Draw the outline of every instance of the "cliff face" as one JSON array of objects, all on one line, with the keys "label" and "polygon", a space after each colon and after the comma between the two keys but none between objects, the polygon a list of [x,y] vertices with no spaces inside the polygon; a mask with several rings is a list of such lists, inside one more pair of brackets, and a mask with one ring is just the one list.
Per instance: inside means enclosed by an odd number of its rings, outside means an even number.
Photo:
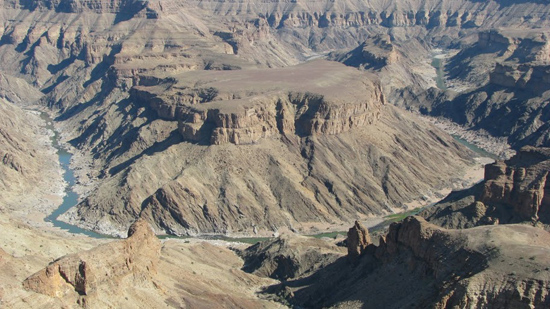
[{"label": "cliff face", "polygon": [[0,189],[3,193],[0,199],[0,213],[5,213],[15,217],[21,217],[26,218],[31,212],[38,213],[45,216],[50,213],[61,199],[63,176],[60,171],[57,153],[51,145],[50,134],[44,127],[45,121],[41,119],[38,113],[25,110],[14,104],[0,98],[0,175]]},{"label": "cliff face", "polygon": [[[146,79],[143,85],[134,87],[127,104],[143,111],[137,118],[125,120],[140,129],[124,124],[119,143],[114,149],[108,144],[99,144],[90,150],[101,158],[111,153],[108,170],[109,178],[80,205],[64,217],[72,222],[108,233],[117,233],[137,216],[148,218],[159,232],[178,234],[223,233],[248,233],[273,231],[283,227],[304,231],[312,231],[325,224],[335,224],[373,213],[384,213],[410,199],[410,194],[439,185],[463,167],[463,149],[447,136],[442,136],[426,123],[414,123],[412,118],[386,105],[379,84],[369,75],[338,63],[318,60],[290,68],[264,70],[195,72],[173,76],[169,79]],[[109,130],[110,119],[106,118],[100,122],[106,129],[93,122],[85,125],[81,144],[92,144],[97,135]],[[410,138],[406,132],[415,130],[415,136]],[[431,148],[430,154],[421,150]]]},{"label": "cliff face", "polygon": [[[385,102],[380,85],[372,81],[374,76],[363,76],[334,63],[316,61],[293,68],[264,70],[259,74],[237,71],[202,74],[196,77],[187,73],[185,79],[174,85],[169,81],[156,85],[133,87],[130,99],[143,104],[156,111],[160,118],[178,122],[178,130],[185,141],[207,144],[249,144],[258,142],[262,138],[275,138],[280,135],[289,137],[293,136],[334,135],[372,124],[380,117],[380,108]],[[345,87],[348,91],[338,91],[336,87]],[[192,84],[200,84],[201,88],[194,88]],[[323,82],[323,87],[316,86]]]},{"label": "cliff face", "polygon": [[[513,4],[497,1],[483,3],[472,1],[384,2],[331,1],[269,2],[167,1],[155,2],[115,1],[4,1],[0,45],[3,70],[17,73],[44,94],[39,103],[58,111],[64,141],[70,142],[89,164],[77,173],[81,180],[77,189],[87,195],[81,205],[65,217],[72,222],[107,233],[122,234],[139,215],[148,218],[159,232],[178,233],[269,231],[282,226],[308,230],[308,222],[337,224],[363,215],[384,214],[459,175],[465,153],[448,137],[440,137],[441,133],[386,106],[387,90],[411,84],[429,86],[431,77],[419,73],[430,65],[424,61],[432,42],[442,44],[453,38],[468,37],[482,28],[545,25],[546,5],[535,2]],[[281,69],[334,49],[354,49],[364,41],[360,53],[365,67],[382,65],[380,83],[352,69],[319,67],[326,72],[306,68]],[[516,11],[531,13],[532,19],[523,19]],[[266,74],[265,68],[271,68],[271,80],[262,80]],[[246,89],[223,78],[251,85]],[[343,75],[328,76],[329,69]],[[418,68],[413,75],[408,68]]]},{"label": "cliff face", "polygon": [[[280,308],[275,303],[259,299],[256,294],[260,287],[273,283],[273,280],[261,278],[245,273],[239,269],[243,264],[241,259],[232,251],[225,247],[197,241],[186,242],[174,240],[159,241],[148,224],[143,220],[139,220],[130,227],[127,240],[102,240],[103,244],[88,250],[70,254],[59,258],[44,267],[40,265],[49,260],[36,257],[28,258],[32,262],[24,265],[20,257],[11,256],[0,249],[0,275],[3,279],[11,277],[13,284],[2,284],[2,295],[3,305],[10,307],[56,308],[62,307],[104,308],[109,307],[176,307],[191,306],[195,308],[230,307],[236,304],[242,308]],[[68,239],[64,234],[62,248],[90,239]],[[50,237],[50,244],[57,246],[56,241],[49,232],[39,231],[43,234],[34,238]],[[24,279],[19,278],[25,274],[42,267],[42,269]],[[22,233],[19,226],[20,236],[27,237],[28,230]],[[29,246],[37,246],[32,240],[28,240]],[[74,248],[66,250],[75,252]]]},{"label": "cliff face", "polygon": [[485,307],[494,305],[503,308],[515,308],[524,306],[544,307],[550,304],[548,289],[550,275],[546,269],[549,234],[537,228],[513,225],[505,226],[490,226],[464,230],[447,230],[431,224],[418,217],[409,217],[401,222],[392,224],[386,236],[381,239],[379,246],[370,245],[352,264],[349,259],[343,258],[319,270],[312,276],[288,282],[283,285],[269,287],[267,291],[285,296],[291,304],[310,307],[328,306],[358,308],[401,308],[405,307],[420,308],[446,308],[470,306]]},{"label": "cliff face", "polygon": [[500,162],[486,166],[485,173],[485,181],[484,188],[481,194],[480,200],[486,204],[495,203],[511,205],[516,213],[522,220],[535,222],[540,220],[547,224],[549,223],[550,215],[550,184],[548,175],[550,170],[550,149],[545,148],[526,147],[521,149],[519,153],[508,161]]},{"label": "cliff face", "polygon": [[152,229],[143,219],[134,223],[128,231],[128,239],[122,241],[106,244],[86,252],[64,257],[23,281],[23,286],[27,289],[50,296],[62,298],[71,293],[76,293],[80,295],[92,295],[97,294],[99,289],[116,288],[116,281],[131,280],[135,282],[150,280],[151,275],[155,274],[160,255],[160,242],[156,237]]},{"label": "cliff face", "polygon": [[444,95],[433,98],[432,103],[425,110],[432,115],[443,116],[471,128],[485,130],[494,136],[505,137],[514,148],[518,149],[526,145],[549,147],[550,126],[548,115],[550,108],[548,104],[548,78],[549,66],[548,51],[549,45],[547,33],[542,30],[523,31],[519,30],[492,30],[479,33],[477,42],[448,60],[447,68],[451,82],[466,83],[468,89],[458,93],[448,92]]},{"label": "cliff face", "polygon": [[548,148],[523,147],[515,156],[508,160],[486,165],[484,181],[470,189],[462,192],[454,192],[438,204],[423,211],[421,215],[431,222],[449,228],[464,228],[482,225],[517,223],[525,223],[533,225],[541,225],[547,229],[550,222],[550,213],[548,176],[550,155]]},{"label": "cliff face", "polygon": [[274,239],[258,243],[239,252],[244,261],[243,270],[261,277],[268,277],[280,280],[285,280],[294,279],[310,275],[322,268],[332,263],[337,259],[341,257],[343,253],[342,249],[324,240],[296,235],[283,235]]}]

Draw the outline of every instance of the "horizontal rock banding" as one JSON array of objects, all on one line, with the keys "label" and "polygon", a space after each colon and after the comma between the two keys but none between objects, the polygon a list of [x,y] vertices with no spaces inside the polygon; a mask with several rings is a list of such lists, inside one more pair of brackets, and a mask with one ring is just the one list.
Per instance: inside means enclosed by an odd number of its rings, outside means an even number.
[{"label": "horizontal rock banding", "polygon": [[[179,121],[179,130],[185,141],[213,144],[250,144],[266,137],[291,134],[302,136],[309,136],[317,134],[336,134],[374,123],[380,114],[380,107],[385,101],[379,84],[367,75],[360,74],[339,64],[322,61],[317,61],[313,64],[307,64],[298,69],[267,70],[262,74],[264,81],[246,77],[239,71],[207,74],[204,78],[218,78],[220,82],[214,81],[199,88],[194,88],[171,82],[152,86],[136,86],[132,91],[134,99],[153,108],[162,119]],[[282,81],[293,80],[298,86],[286,82],[272,86],[271,82],[277,75]],[[232,84],[225,81],[237,78],[242,85]],[[305,75],[310,69],[315,75],[308,80]],[[349,73],[352,77],[339,78],[343,72]],[[335,81],[330,80],[332,75],[336,75]],[[253,84],[254,90],[248,89]]]}]

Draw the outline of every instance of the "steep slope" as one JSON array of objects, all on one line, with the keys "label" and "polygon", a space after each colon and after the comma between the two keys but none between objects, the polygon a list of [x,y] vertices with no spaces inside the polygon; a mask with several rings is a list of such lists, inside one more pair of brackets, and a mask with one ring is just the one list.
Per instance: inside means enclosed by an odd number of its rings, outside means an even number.
[{"label": "steep slope", "polygon": [[[13,289],[6,291],[3,304],[11,308],[30,306],[34,308],[69,307],[102,308],[108,307],[169,308],[188,306],[195,308],[230,307],[251,308],[281,308],[279,304],[259,299],[254,293],[261,285],[270,284],[272,280],[259,278],[240,271],[243,262],[229,249],[211,244],[197,242],[188,244],[178,241],[167,241],[162,243],[153,233],[151,227],[144,221],[138,221],[131,226],[128,239],[109,242],[85,251],[79,252],[59,258],[23,281],[22,287],[28,291],[20,291]],[[4,275],[4,265],[14,265],[14,259],[0,250],[0,275]],[[211,257],[205,260],[205,256]]]},{"label": "steep slope", "polygon": [[[23,110],[19,107],[0,98],[0,189],[3,193],[0,197],[0,212],[10,212],[18,214],[24,217],[32,213],[46,216],[60,200],[60,196],[63,191],[63,180],[55,150],[50,144],[48,134],[43,127],[44,123],[37,113]],[[44,199],[44,194],[51,197]]]},{"label": "steep slope", "polygon": [[549,46],[547,29],[520,30],[514,29],[500,29],[480,32],[476,43],[466,48],[447,60],[446,68],[448,81],[465,89],[461,92],[448,91],[444,92],[433,89],[414,91],[412,96],[404,94],[400,101],[406,106],[420,109],[424,113],[436,116],[442,116],[474,130],[484,130],[493,136],[506,138],[515,149],[528,145],[546,147],[550,146],[550,126],[549,122],[550,108],[548,104],[549,92],[548,82],[550,59],[548,55]]},{"label": "steep slope", "polygon": [[548,175],[550,168],[550,153],[548,148],[523,147],[517,155],[506,161],[498,161],[485,167],[485,178],[483,182],[463,192],[455,192],[433,207],[425,210],[419,214],[431,222],[449,228],[465,228],[474,226],[492,224],[525,223],[544,226],[547,230],[550,223],[550,186]]},{"label": "steep slope", "polygon": [[240,251],[239,255],[243,258],[244,262],[243,270],[261,277],[268,277],[281,280],[286,280],[301,277],[312,274],[319,269],[324,267],[332,263],[342,255],[343,249],[322,239],[320,239],[292,234],[280,236],[271,240],[261,242]]},{"label": "steep slope", "polygon": [[[365,216],[390,212],[435,187],[449,185],[465,166],[468,152],[452,139],[429,125],[385,104],[379,84],[369,75],[334,62],[314,61],[290,68],[246,71],[199,72],[154,79],[159,83],[133,87],[127,105],[145,110],[139,117],[127,120],[128,125],[121,126],[118,147],[101,143],[90,150],[100,162],[106,162],[109,173],[101,186],[82,203],[64,216],[71,222],[107,233],[118,233],[138,216],[147,218],[159,232],[182,234],[213,233],[251,233],[257,230],[264,232],[286,227],[306,232],[327,224],[335,226]],[[102,129],[92,122],[84,125],[81,144],[90,145]]]},{"label": "steep slope", "polygon": [[[78,152],[80,192],[89,197],[66,219],[106,233],[122,234],[135,218],[142,216],[154,221],[156,231],[174,233],[273,231],[282,225],[305,231],[312,224],[337,224],[353,220],[358,216],[384,214],[458,176],[464,155],[452,150],[456,156],[450,157],[442,153],[457,147],[449,138],[423,124],[417,125],[390,109],[380,113],[381,121],[368,127],[378,133],[358,133],[359,122],[370,122],[373,118],[359,110],[339,115],[341,109],[322,110],[305,126],[296,125],[299,131],[287,140],[271,117],[254,123],[230,123],[234,113],[240,122],[243,110],[237,113],[227,110],[216,116],[217,102],[208,102],[209,89],[188,82],[172,99],[194,107],[176,115],[194,117],[188,121],[170,115],[177,110],[157,105],[157,97],[145,97],[149,87],[164,87],[167,77],[206,71],[240,70],[254,76],[255,69],[290,66],[335,49],[350,49],[376,35],[388,35],[407,60],[381,77],[384,87],[401,87],[409,84],[430,85],[429,76],[415,73],[402,79],[397,86],[387,82],[391,73],[407,71],[415,62],[410,51],[419,50],[418,60],[427,54],[432,44],[447,44],[454,38],[467,40],[481,28],[546,26],[547,5],[536,2],[511,3],[504,1],[408,1],[344,2],[241,2],[165,1],[161,3],[134,1],[99,2],[95,1],[5,1],[0,43],[0,59],[4,70],[12,72],[40,89],[44,95],[39,103],[57,111],[64,141],[70,141]],[[236,171],[220,173],[228,164],[220,159],[262,148],[258,153],[232,163]],[[225,100],[248,100],[253,91],[249,89],[243,92],[227,91]],[[289,98],[288,93],[297,90],[300,80],[284,90],[282,97],[272,96],[274,100]],[[357,158],[363,162],[355,170],[346,164]],[[409,136],[420,128],[423,134]],[[263,132],[263,120],[270,122]],[[272,112],[273,105],[263,105]],[[400,148],[390,148],[396,141]],[[212,123],[218,126],[210,133]]]},{"label": "steep slope", "polygon": [[357,259],[342,258],[309,276],[288,281],[268,288],[266,292],[278,294],[294,305],[303,307],[364,308],[460,308],[464,307],[533,308],[547,307],[550,303],[548,289],[550,282],[550,274],[548,270],[550,234],[537,228],[518,225],[486,226],[463,230],[447,230],[428,223],[420,217],[408,217],[403,222],[392,224],[387,235],[380,240],[380,246],[368,245]]}]

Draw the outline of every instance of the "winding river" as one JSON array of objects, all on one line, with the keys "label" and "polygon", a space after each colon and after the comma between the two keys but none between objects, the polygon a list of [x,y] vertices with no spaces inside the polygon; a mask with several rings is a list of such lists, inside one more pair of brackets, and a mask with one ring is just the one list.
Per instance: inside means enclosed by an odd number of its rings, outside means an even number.
[{"label": "winding river", "polygon": [[[99,234],[59,220],[58,217],[66,212],[72,207],[78,204],[79,200],[78,195],[73,190],[76,180],[73,172],[70,167],[70,163],[72,155],[59,143],[59,136],[53,125],[53,119],[46,113],[42,111],[41,116],[45,121],[47,129],[52,131],[51,142],[53,147],[56,148],[60,164],[64,172],[63,176],[66,183],[65,192],[62,204],[44,219],[48,222],[52,222],[54,226],[75,234],[82,234],[96,238],[106,238],[111,236]],[[433,52],[432,65],[436,70],[436,83],[439,89],[446,90],[444,75],[444,51],[437,50]],[[214,239],[230,241],[237,241],[249,243],[254,243],[268,238],[260,237],[244,237],[234,238],[221,235],[217,236],[213,236],[199,237],[206,239]],[[496,158],[496,156],[457,136],[454,136],[455,139],[482,156],[487,157]],[[311,235],[315,237],[327,236],[331,237],[335,234],[342,234],[345,232],[336,232],[327,234]],[[189,238],[187,237],[179,237],[168,235],[158,237],[162,238]]]},{"label": "winding river", "polygon": [[64,197],[61,205],[45,218],[45,221],[52,222],[55,227],[58,227],[71,233],[80,234],[84,234],[91,237],[98,238],[104,238],[109,236],[96,233],[92,231],[86,230],[59,220],[58,217],[63,214],[78,203],[78,195],[73,190],[73,186],[75,185],[76,179],[73,172],[70,168],[70,163],[72,154],[60,145],[58,134],[53,125],[53,121],[47,113],[41,112],[41,118],[45,120],[47,129],[52,131],[53,133],[50,138],[52,145],[57,151],[60,164],[63,169],[63,177],[66,184]]}]

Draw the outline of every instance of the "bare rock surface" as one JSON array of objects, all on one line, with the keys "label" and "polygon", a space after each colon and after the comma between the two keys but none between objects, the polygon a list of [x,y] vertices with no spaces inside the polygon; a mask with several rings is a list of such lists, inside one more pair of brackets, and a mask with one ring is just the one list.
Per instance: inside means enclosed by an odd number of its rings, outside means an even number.
[{"label": "bare rock surface", "polygon": [[334,62],[319,60],[287,68],[219,71],[199,71],[182,74],[162,74],[144,78],[130,90],[130,97],[123,103],[132,114],[107,111],[82,124],[82,133],[75,143],[95,154],[96,167],[103,172],[101,184],[75,208],[64,215],[64,220],[102,233],[120,235],[139,216],[150,221],[157,232],[184,235],[215,233],[250,235],[256,231],[266,234],[281,227],[308,232],[327,224],[334,226],[351,221],[360,216],[378,215],[393,211],[438,186],[446,186],[459,177],[470,155],[468,151],[453,140],[428,124],[386,105],[380,85],[373,76]]},{"label": "bare rock surface", "polygon": [[[243,262],[231,251],[227,248],[201,242],[185,243],[178,241],[169,241],[162,243],[154,234],[149,224],[143,220],[139,220],[129,228],[127,239],[110,242],[91,249],[62,257],[23,281],[22,286],[27,290],[24,302],[39,308],[63,306],[71,307],[102,308],[107,306],[120,307],[172,307],[191,306],[195,308],[206,308],[231,306],[238,306],[242,308],[255,308],[259,307],[275,308],[282,307],[275,303],[259,299],[254,293],[262,285],[273,281],[247,274],[239,270]],[[9,304],[16,307],[20,306],[23,299],[11,298]]]},{"label": "bare rock surface", "polygon": [[61,201],[64,187],[62,173],[60,168],[56,151],[51,145],[50,137],[53,133],[45,128],[45,121],[41,119],[38,112],[24,110],[20,107],[3,99],[0,99],[0,159],[0,189],[2,193],[0,197],[0,213],[6,213],[13,217],[18,217],[23,220],[27,220],[32,216],[39,216],[44,217],[52,211]]},{"label": "bare rock surface", "polygon": [[420,214],[431,222],[449,228],[463,228],[484,225],[515,223],[525,223],[533,225],[541,225],[547,229],[550,223],[548,194],[548,178],[550,154],[548,148],[524,147],[513,157],[505,161],[498,161],[492,164],[486,165],[484,181],[470,189],[459,192],[455,192],[433,207],[425,210]]},{"label": "bare rock surface", "polygon": [[[274,138],[264,138],[253,144],[237,145],[230,143],[210,147],[191,143],[179,143],[168,147],[165,151],[142,155],[130,160],[132,167],[113,175],[80,205],[65,216],[70,222],[107,233],[120,233],[137,215],[147,218],[159,232],[196,235],[202,233],[252,234],[255,229],[267,231],[286,226],[296,230],[309,231],[316,225],[329,223],[337,226],[360,216],[388,213],[400,208],[420,192],[428,192],[435,186],[447,186],[460,175],[468,155],[451,137],[443,136],[431,126],[416,122],[408,116],[387,105],[376,123],[334,135],[321,134],[303,138],[295,135],[278,135]],[[405,137],[412,129],[417,131],[414,137]],[[394,145],[396,139],[400,144],[398,152]],[[428,148],[432,150],[429,154],[421,151]],[[354,158],[352,166],[349,158]]]},{"label": "bare rock surface", "polygon": [[269,287],[267,291],[274,293],[286,289],[287,299],[293,304],[306,307],[363,308],[450,308],[470,305],[482,307],[495,306],[502,308],[543,308],[550,303],[548,288],[550,281],[550,273],[547,269],[550,234],[538,228],[518,225],[486,226],[463,230],[447,230],[427,222],[419,217],[408,217],[403,222],[392,224],[387,234],[376,248],[359,258],[358,263],[350,263],[348,259],[342,258],[311,275],[287,282],[282,285]]},{"label": "bare rock surface", "polygon": [[[134,220],[141,216],[153,222],[156,232],[177,234],[270,232],[282,226],[304,231],[314,224],[336,225],[351,222],[359,216],[382,215],[402,208],[403,204],[460,177],[464,153],[446,136],[425,126],[416,137],[416,121],[404,121],[397,111],[379,111],[380,88],[387,95],[393,89],[412,84],[423,87],[432,83],[426,58],[434,44],[450,45],[452,39],[468,40],[481,29],[544,26],[549,22],[543,17],[549,8],[541,2],[471,1],[432,1],[421,3],[416,1],[367,3],[350,1],[340,4],[330,1],[302,1],[298,4],[279,2],[208,2],[74,1],[3,2],[0,55],[3,70],[14,73],[42,92],[40,103],[57,111],[63,138],[78,154],[78,191],[87,195],[78,208],[65,216],[67,221],[108,234],[122,235]],[[353,50],[366,41],[359,50],[365,67],[386,63],[380,70],[381,85],[359,76],[359,71],[330,67],[340,84],[316,78],[325,73],[299,68],[274,69],[269,73],[257,69],[288,67],[337,49]],[[361,91],[372,104],[354,101]],[[249,85],[236,90],[228,78]],[[355,169],[345,166],[358,158],[363,163]],[[274,77],[281,75],[277,80],[261,80],[258,75]],[[443,148],[450,147],[452,156],[443,157]],[[324,165],[338,169],[334,177]],[[359,170],[367,170],[367,176],[355,177]],[[244,159],[226,161],[222,158],[235,156]],[[219,173],[230,165],[235,171]],[[251,81],[263,91],[255,93]],[[342,146],[349,157],[340,156]],[[291,212],[289,205],[299,205]],[[318,62],[320,70],[328,68]]]},{"label": "bare rock surface", "polygon": [[[451,90],[443,92],[435,89],[418,91],[410,101],[403,99],[404,104],[434,116],[442,116],[473,130],[483,130],[496,137],[503,138],[516,150],[526,145],[548,147],[550,134],[548,120],[550,109],[548,102],[549,90],[547,82],[550,62],[547,55],[549,46],[547,29],[529,29],[525,30],[511,29],[496,29],[479,32],[477,41],[466,47],[445,61],[446,78],[449,83],[461,85],[458,92]],[[412,98],[406,94],[404,98]]]},{"label": "bare rock surface", "polygon": [[264,277],[269,277],[283,281],[300,277],[311,274],[331,263],[343,255],[343,249],[322,239],[320,239],[290,234],[286,234],[273,239],[261,242],[246,249],[239,252],[239,254],[244,260],[244,265],[243,270],[249,273]]},{"label": "bare rock surface", "polygon": [[[245,234],[268,233],[282,227],[305,232],[348,224],[359,217],[380,216],[403,209],[404,203],[458,179],[469,156],[452,138],[430,125],[385,104],[396,103],[400,87],[423,88],[435,85],[429,57],[432,47],[468,48],[451,60],[451,78],[476,87],[461,94],[433,91],[421,107],[492,134],[509,136],[514,146],[548,144],[547,45],[544,31],[523,31],[534,28],[548,28],[550,7],[544,1],[440,1],[241,1],[27,1],[9,0],[1,2],[0,27],[0,97],[22,105],[34,100],[53,110],[64,141],[77,153],[79,192],[85,193],[81,204],[66,215],[65,220],[105,233],[123,235],[137,217],[151,222],[155,232],[194,235],[205,233]],[[162,243],[137,228],[129,239],[86,250],[104,242],[33,227],[53,205],[43,188],[52,183],[58,194],[59,169],[48,170],[44,153],[33,141],[32,127],[36,120],[2,104],[1,133],[3,186],[0,218],[4,234],[0,254],[0,299],[5,307],[246,307],[278,307],[275,303],[257,298],[260,287],[276,282],[240,271],[244,263],[230,250],[209,244],[168,241]],[[285,252],[277,265],[273,254],[263,265],[266,276],[282,265],[276,277],[288,279],[281,295],[301,306],[446,307],[467,305],[507,307],[548,306],[548,235],[527,226],[479,227],[464,231],[444,230],[415,218],[393,226],[379,247],[357,243],[361,253],[353,264],[343,257],[327,265],[336,256],[319,254],[320,244],[309,244],[304,253],[288,242],[274,241],[273,249]],[[469,202],[464,222],[493,223],[484,215],[496,208],[490,204],[514,201],[517,193],[531,204],[509,207],[509,213],[519,212],[522,218],[542,219],[547,196],[537,173],[497,164],[485,200]],[[343,48],[343,61],[378,75],[379,82],[364,72],[321,61],[292,66]],[[107,263],[122,271],[112,281],[94,276],[113,270],[97,266]],[[20,283],[38,270],[37,279],[27,281],[28,291]],[[136,247],[151,255],[143,262]]]},{"label": "bare rock surface", "polygon": [[50,265],[45,269],[31,276],[23,282],[23,286],[27,289],[50,296],[62,298],[69,293],[76,293],[80,295],[91,295],[96,294],[98,289],[114,289],[120,281],[128,280],[135,283],[146,280],[156,271],[160,256],[160,242],[155,235],[151,227],[143,220],[139,220],[130,226],[128,233],[128,239],[103,245],[90,251],[64,257]]},{"label": "bare rock surface", "polygon": [[372,243],[368,230],[364,227],[357,221],[356,221],[353,227],[348,230],[347,235],[346,245],[348,250],[348,257],[354,259],[361,255],[364,251],[368,245]]}]

